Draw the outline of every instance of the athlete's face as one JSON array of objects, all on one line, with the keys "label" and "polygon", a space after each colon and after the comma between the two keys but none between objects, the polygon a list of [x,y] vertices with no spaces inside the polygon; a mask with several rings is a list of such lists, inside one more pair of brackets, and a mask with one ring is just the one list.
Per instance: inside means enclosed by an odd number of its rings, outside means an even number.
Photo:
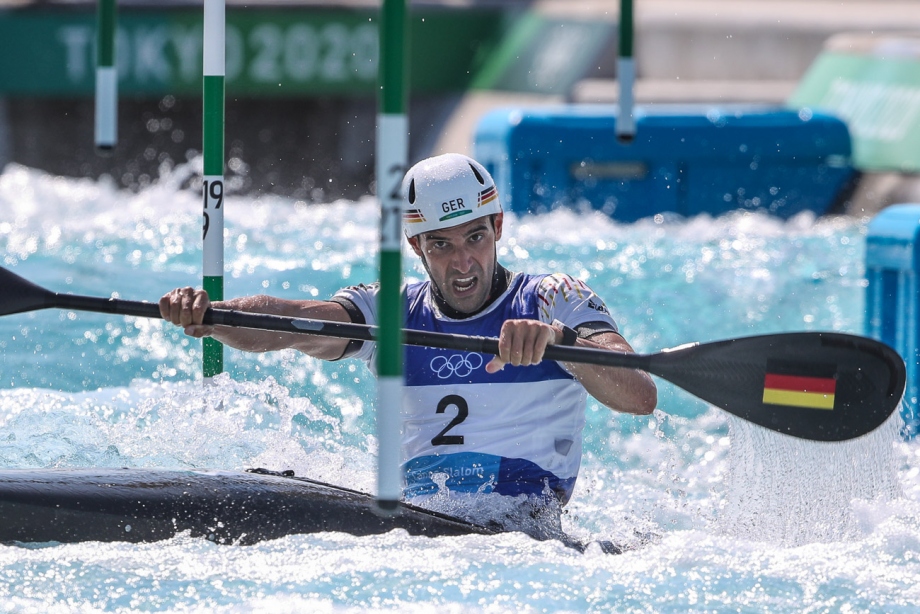
[{"label": "athlete's face", "polygon": [[472,313],[481,308],[488,299],[496,264],[496,242],[501,238],[503,215],[498,213],[494,218],[494,223],[487,217],[448,229],[429,232],[409,239],[412,248],[425,264],[432,282],[437,286],[448,305],[462,313]]}]

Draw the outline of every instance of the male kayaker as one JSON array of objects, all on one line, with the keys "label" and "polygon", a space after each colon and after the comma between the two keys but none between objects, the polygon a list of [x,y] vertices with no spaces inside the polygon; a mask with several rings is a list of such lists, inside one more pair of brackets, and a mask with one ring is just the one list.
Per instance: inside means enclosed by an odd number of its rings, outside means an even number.
[{"label": "male kayaker", "polygon": [[[652,412],[657,402],[656,386],[647,374],[637,370],[541,360],[549,344],[574,345],[632,352],[600,297],[584,283],[564,273],[534,275],[506,270],[497,260],[497,244],[503,233],[503,213],[493,179],[483,166],[464,155],[448,154],[420,161],[404,177],[405,231],[409,244],[426,269],[430,280],[406,286],[406,328],[499,338],[500,356],[492,357],[461,351],[407,346],[405,357],[406,381],[402,436],[406,500],[418,502],[446,489],[451,493],[494,493],[565,504],[571,496],[582,458],[582,434],[585,423],[586,392],[613,410],[640,415]],[[210,336],[234,348],[255,352],[292,348],[321,359],[361,358],[374,367],[375,343],[200,324],[204,313],[211,304],[205,291],[181,287],[161,297],[160,314],[194,337]],[[282,299],[261,295],[213,303],[216,308],[375,325],[377,284],[346,287],[327,301]]]}]

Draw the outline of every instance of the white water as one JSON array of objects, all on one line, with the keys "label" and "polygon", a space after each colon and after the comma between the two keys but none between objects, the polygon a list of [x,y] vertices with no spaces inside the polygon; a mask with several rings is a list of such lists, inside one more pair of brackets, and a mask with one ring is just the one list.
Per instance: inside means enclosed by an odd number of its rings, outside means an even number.
[{"label": "white water", "polygon": [[[606,611],[629,612],[912,612],[920,598],[920,446],[899,441],[894,422],[856,443],[822,444],[792,440],[734,420],[660,380],[659,411],[651,418],[620,417],[590,402],[583,469],[562,525],[574,537],[643,545],[620,556],[577,552],[555,541],[538,542],[519,533],[491,537],[417,538],[398,532],[367,539],[338,534],[295,536],[247,547],[221,546],[187,536],[152,544],[0,545],[0,612],[299,612],[303,611],[512,612]],[[329,364],[291,353],[257,356],[227,351],[227,373],[209,390],[199,384],[200,345],[158,321],[49,310],[0,318],[0,467],[184,467],[238,469],[255,466],[280,469],[371,492],[374,480],[373,379],[364,366],[351,361]],[[627,337],[638,351],[653,351],[687,342],[790,330],[862,331],[866,220],[797,218],[787,223],[753,214],[617,224],[602,216],[558,212],[546,218],[509,219],[499,258],[513,270],[563,270],[581,277],[604,296]],[[76,181],[10,165],[0,177],[0,257],[3,266],[52,290],[153,301],[172,287],[197,284],[200,267],[200,198],[183,167],[138,194],[119,192],[105,182]],[[227,202],[227,295],[267,292],[289,297],[327,297],[342,285],[375,280],[377,212],[372,200],[312,206],[279,198],[230,197]],[[423,274],[407,253],[406,274],[417,279]]]}]

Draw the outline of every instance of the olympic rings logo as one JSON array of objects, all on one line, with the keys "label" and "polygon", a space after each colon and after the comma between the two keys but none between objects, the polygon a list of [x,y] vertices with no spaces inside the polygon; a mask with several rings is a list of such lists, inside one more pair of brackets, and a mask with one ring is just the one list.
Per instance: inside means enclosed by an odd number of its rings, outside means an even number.
[{"label": "olympic rings logo", "polygon": [[433,358],[430,364],[431,371],[441,379],[447,379],[454,376],[461,377],[467,377],[475,370],[483,366],[484,361],[483,357],[479,354],[471,352],[465,355],[461,354],[455,354],[449,357],[441,356],[437,356]]}]

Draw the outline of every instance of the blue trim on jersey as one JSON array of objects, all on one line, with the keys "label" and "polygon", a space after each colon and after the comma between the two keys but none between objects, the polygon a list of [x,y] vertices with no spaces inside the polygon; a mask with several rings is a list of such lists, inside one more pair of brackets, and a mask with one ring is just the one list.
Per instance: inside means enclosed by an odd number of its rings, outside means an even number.
[{"label": "blue trim on jersey", "polygon": [[[569,499],[573,491],[576,478],[561,479],[552,473],[525,459],[507,458],[482,453],[464,452],[463,453],[432,455],[414,458],[403,465],[407,485],[404,493],[407,498],[435,495],[442,485],[452,492],[475,493],[494,493],[509,496],[525,495],[539,497],[554,496],[564,503]],[[546,490],[548,485],[552,496]]]}]

